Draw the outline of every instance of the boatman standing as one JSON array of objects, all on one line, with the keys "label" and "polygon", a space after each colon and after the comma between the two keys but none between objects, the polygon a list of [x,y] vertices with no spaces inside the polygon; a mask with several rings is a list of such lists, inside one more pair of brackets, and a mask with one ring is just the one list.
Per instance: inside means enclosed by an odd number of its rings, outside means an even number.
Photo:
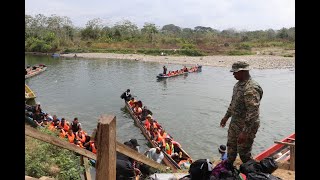
[{"label": "boatman standing", "polygon": [[131,97],[130,89],[126,89],[128,90],[123,93],[122,94],[120,97],[120,98],[126,100],[124,101],[129,101],[130,100],[132,96]]},{"label": "boatman standing", "polygon": [[165,66],[163,66],[163,74],[164,76],[167,72],[167,67]]},{"label": "boatman standing", "polygon": [[253,143],[257,132],[260,125],[259,112],[260,101],[261,101],[263,95],[263,91],[259,84],[251,78],[249,72],[250,68],[248,63],[244,61],[238,61],[233,64],[230,72],[233,72],[235,79],[239,81],[234,85],[233,89],[233,93],[231,102],[225,115],[222,119],[220,123],[220,127],[225,127],[228,120],[231,116],[231,121],[229,125],[228,133],[227,150],[227,158],[229,163],[233,164],[237,156],[237,153],[239,153],[241,161],[245,163],[252,158],[251,152]]}]

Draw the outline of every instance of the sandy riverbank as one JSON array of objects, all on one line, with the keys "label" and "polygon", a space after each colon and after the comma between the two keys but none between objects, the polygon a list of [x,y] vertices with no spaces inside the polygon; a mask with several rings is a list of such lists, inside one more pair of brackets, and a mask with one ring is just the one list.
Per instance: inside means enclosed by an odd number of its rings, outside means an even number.
[{"label": "sandy riverbank", "polygon": [[[239,60],[244,60],[248,61],[252,68],[259,69],[264,69],[295,68],[295,57],[288,57],[269,55],[258,55],[236,56],[205,56],[201,57],[179,56],[156,56],[136,54],[125,54],[103,53],[76,53],[78,58],[82,58],[97,59],[95,58],[104,59],[124,59],[140,61],[149,62],[157,62],[163,64],[180,64],[191,65],[200,64],[205,66],[226,67],[230,67],[235,62]],[[61,54],[61,57],[74,57],[74,52],[69,54]]]}]

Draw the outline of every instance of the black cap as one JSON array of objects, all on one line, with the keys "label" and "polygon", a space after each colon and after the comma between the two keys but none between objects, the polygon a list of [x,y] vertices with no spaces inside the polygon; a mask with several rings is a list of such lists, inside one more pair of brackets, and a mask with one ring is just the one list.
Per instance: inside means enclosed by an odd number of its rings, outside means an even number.
[{"label": "black cap", "polygon": [[130,92],[130,89],[127,89],[127,92]]},{"label": "black cap", "polygon": [[136,139],[130,139],[129,142],[131,142],[132,145],[136,147],[136,146],[140,146],[137,141]]}]

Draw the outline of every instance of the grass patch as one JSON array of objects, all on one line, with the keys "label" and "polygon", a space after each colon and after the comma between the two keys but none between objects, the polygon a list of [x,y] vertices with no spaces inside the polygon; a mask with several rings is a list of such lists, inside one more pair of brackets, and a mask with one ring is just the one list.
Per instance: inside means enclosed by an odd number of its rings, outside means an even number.
[{"label": "grass patch", "polygon": [[[26,137],[25,142],[25,175],[37,178],[44,176],[52,177],[56,179],[63,180],[68,180],[72,179],[75,180],[81,180],[80,174],[82,174],[84,169],[80,164],[80,156],[76,156],[73,152],[70,151],[35,139],[34,138]],[[56,136],[58,135],[46,129],[41,128],[38,130],[51,135]]]},{"label": "grass patch", "polygon": [[234,56],[249,55],[254,55],[255,53],[250,51],[246,51],[236,50],[232,50],[234,51],[229,51],[228,50],[227,55]]}]

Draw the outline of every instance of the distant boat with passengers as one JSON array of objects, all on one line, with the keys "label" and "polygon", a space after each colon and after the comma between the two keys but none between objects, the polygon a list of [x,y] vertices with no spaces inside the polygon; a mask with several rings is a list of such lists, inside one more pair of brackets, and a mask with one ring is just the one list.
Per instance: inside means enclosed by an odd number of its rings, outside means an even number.
[{"label": "distant boat with passengers", "polygon": [[182,69],[173,71],[168,71],[168,73],[167,74],[161,73],[157,75],[158,80],[159,79],[162,79],[174,77],[182,75],[185,75],[189,73],[200,72],[202,71],[202,65],[198,65],[188,68],[185,66]]}]

